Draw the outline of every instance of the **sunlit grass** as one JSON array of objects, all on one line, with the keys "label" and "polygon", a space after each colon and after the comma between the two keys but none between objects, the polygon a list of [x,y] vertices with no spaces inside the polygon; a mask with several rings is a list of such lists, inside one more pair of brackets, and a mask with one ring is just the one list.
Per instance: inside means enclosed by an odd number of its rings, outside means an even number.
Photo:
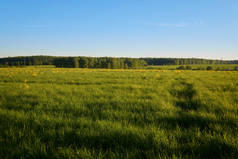
[{"label": "sunlit grass", "polygon": [[0,68],[0,158],[190,158],[238,158],[238,71],[197,71],[175,70],[117,69],[113,70],[105,69],[34,68]]}]

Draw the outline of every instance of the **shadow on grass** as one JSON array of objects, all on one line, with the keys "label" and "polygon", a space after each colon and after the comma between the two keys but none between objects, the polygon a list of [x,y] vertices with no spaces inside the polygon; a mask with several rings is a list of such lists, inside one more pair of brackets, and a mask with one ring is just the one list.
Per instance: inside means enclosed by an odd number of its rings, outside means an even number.
[{"label": "shadow on grass", "polygon": [[[200,144],[199,146],[195,146],[195,144],[191,149],[194,151],[189,153],[195,153],[197,157],[205,159],[217,159],[228,158],[232,158],[234,159],[238,157],[238,152],[237,148],[227,143],[222,142],[217,139],[213,139],[205,143]],[[185,149],[185,151],[190,151],[187,149]]]},{"label": "shadow on grass", "polygon": [[238,129],[238,123],[232,120],[230,120],[212,119],[208,117],[202,116],[198,114],[197,115],[188,113],[189,112],[179,112],[178,116],[168,117],[159,118],[157,119],[158,125],[162,126],[165,129],[172,130],[176,128],[176,127],[180,127],[183,130],[193,128],[198,128],[202,131],[208,131],[213,129],[216,125],[228,130],[232,133],[236,133]]},{"label": "shadow on grass", "polygon": [[193,133],[185,133],[180,137],[176,138],[179,144],[179,147],[175,148],[170,144],[161,143],[151,134],[141,134],[137,132],[124,132],[121,130],[102,130],[99,128],[98,132],[90,133],[77,133],[77,131],[70,131],[63,134],[59,134],[49,138],[49,142],[53,140],[54,145],[58,147],[82,147],[93,150],[99,150],[105,152],[107,151],[124,153],[127,152],[134,152],[137,159],[138,158],[149,158],[148,154],[154,158],[159,155],[164,156],[171,158],[175,155],[190,158],[218,159],[227,158],[236,158],[238,155],[238,149],[234,146],[222,141],[218,137],[214,138],[200,137],[195,137]]},{"label": "shadow on grass", "polygon": [[[19,154],[24,152],[26,147],[24,145],[31,147],[29,151],[34,151],[34,155],[42,153],[40,150],[41,145],[50,145],[50,146],[45,153],[57,153],[57,148],[67,148],[69,147],[73,149],[85,148],[94,151],[109,152],[124,154],[128,152],[134,153],[135,158],[154,158],[159,155],[171,158],[175,155],[179,156],[183,155],[183,158],[199,158],[211,159],[228,158],[235,158],[238,154],[237,147],[221,141],[218,137],[209,138],[196,136],[191,132],[185,132],[180,136],[175,136],[177,139],[178,147],[174,148],[170,143],[162,143],[155,137],[153,133],[141,133],[136,131],[110,128],[106,129],[105,127],[95,124],[86,126],[86,125],[78,123],[77,128],[68,129],[64,129],[65,124],[56,125],[51,121],[43,123],[36,122],[34,119],[30,119],[15,120],[14,118],[8,117],[6,113],[5,116],[0,117],[0,128],[6,131],[0,132],[0,138],[5,139],[3,145],[5,148],[3,150],[10,153],[12,149],[17,149]],[[174,118],[162,118],[161,122],[167,123],[167,127],[175,128],[176,124],[183,128],[190,128],[195,125],[201,128],[204,127],[204,129],[208,127],[208,124],[215,122],[207,118],[203,118],[199,116],[193,116],[185,112],[184,114]],[[36,145],[33,143],[36,139],[41,142]],[[11,127],[11,136],[7,132]],[[25,133],[22,135],[23,129]],[[19,145],[23,145],[23,147],[19,147]]]},{"label": "shadow on grass", "polygon": [[105,132],[101,132],[98,134],[77,134],[77,132],[73,131],[65,133],[62,137],[62,140],[59,142],[56,141],[56,145],[57,144],[64,146],[68,145],[73,145],[81,147],[81,146],[89,148],[100,149],[106,150],[109,149],[125,149],[130,150],[134,149],[145,150],[155,150],[156,148],[155,140],[153,136],[149,134],[143,137],[136,133],[129,132],[125,133],[124,133],[120,131],[113,131],[112,130]]},{"label": "shadow on grass", "polygon": [[[238,126],[237,122],[230,120],[212,119],[205,116],[201,116],[199,113],[195,114],[200,108],[205,107],[200,100],[194,97],[198,94],[194,88],[193,84],[188,83],[183,79],[177,79],[181,85],[180,89],[172,89],[170,93],[177,99],[174,102],[177,107],[182,108],[175,117],[162,118],[160,122],[163,122],[167,128],[173,129],[178,126],[186,131],[193,127],[198,128],[202,131],[213,131],[215,125],[219,125],[228,130],[228,128],[231,133],[235,134],[237,131],[236,127]],[[174,151],[182,152],[182,156],[193,156],[192,158],[216,159],[225,158],[238,158],[238,148],[227,143],[221,141],[217,138],[212,139],[208,138],[208,139],[200,137],[201,139],[194,138],[196,135],[191,132],[189,136],[186,132],[181,138],[178,138],[178,143],[185,143]],[[193,112],[191,115],[191,110]]]},{"label": "shadow on grass", "polygon": [[187,83],[183,81],[180,82],[182,89],[176,90],[178,89],[172,89],[170,92],[171,94],[177,98],[177,100],[175,102],[175,106],[177,106],[181,108],[183,110],[188,111],[193,110],[197,110],[201,107],[202,107],[201,101],[197,99],[194,99],[194,98],[197,93],[193,86],[193,84]]},{"label": "shadow on grass", "polygon": [[[181,141],[180,142],[180,143],[184,143],[179,148],[171,149],[167,150],[173,152],[176,154],[176,152],[178,152],[182,153],[183,158],[189,158],[208,159],[222,159],[227,158],[232,159],[236,159],[238,155],[238,151],[237,147],[234,146],[224,142],[220,141],[218,138],[208,139],[205,140],[201,138],[198,138],[196,142],[191,144],[191,142]],[[188,140],[189,137],[191,139],[189,140],[194,140],[193,137],[194,136],[190,136],[186,135],[187,136],[183,136],[178,140]]]},{"label": "shadow on grass", "polygon": [[217,138],[204,140],[202,137],[197,139],[195,143],[184,141],[182,142],[183,138],[190,138],[192,141],[193,135],[189,136],[185,135],[180,138],[180,144],[179,148],[172,148],[170,144],[157,143],[156,139],[152,135],[148,135],[144,137],[134,133],[125,133],[114,131],[110,131],[98,134],[99,135],[93,135],[87,134],[89,135],[78,134],[72,131],[65,134],[64,135],[61,142],[57,142],[54,144],[61,146],[81,147],[85,147],[88,149],[101,150],[105,152],[108,151],[125,153],[126,152],[135,152],[136,158],[148,158],[148,152],[154,158],[159,155],[163,156],[172,157],[175,153],[178,157],[180,155],[184,156],[188,156],[190,158],[216,159],[229,158],[233,158],[235,159],[238,155],[238,151],[237,147],[221,141]]}]

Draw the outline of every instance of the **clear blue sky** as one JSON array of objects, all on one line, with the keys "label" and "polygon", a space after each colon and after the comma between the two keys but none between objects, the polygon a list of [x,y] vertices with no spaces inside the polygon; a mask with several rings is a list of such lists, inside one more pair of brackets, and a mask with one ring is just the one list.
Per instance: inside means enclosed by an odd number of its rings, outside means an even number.
[{"label": "clear blue sky", "polygon": [[238,0],[0,0],[0,57],[9,56],[44,55],[71,56],[96,56],[161,57],[196,57],[222,59],[238,59]]}]

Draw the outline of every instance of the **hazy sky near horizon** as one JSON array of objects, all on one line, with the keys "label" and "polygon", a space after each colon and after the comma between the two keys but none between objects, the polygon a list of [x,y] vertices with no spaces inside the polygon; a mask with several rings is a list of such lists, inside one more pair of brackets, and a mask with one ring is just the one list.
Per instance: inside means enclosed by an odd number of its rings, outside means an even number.
[{"label": "hazy sky near horizon", "polygon": [[226,59],[238,59],[238,0],[0,0],[0,57],[11,56],[44,55],[69,56],[94,56],[137,57],[192,57],[203,58]]}]

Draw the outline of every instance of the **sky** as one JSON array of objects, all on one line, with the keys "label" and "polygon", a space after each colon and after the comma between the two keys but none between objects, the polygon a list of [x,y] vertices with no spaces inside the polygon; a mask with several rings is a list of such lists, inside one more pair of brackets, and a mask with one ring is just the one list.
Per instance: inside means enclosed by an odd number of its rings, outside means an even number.
[{"label": "sky", "polygon": [[15,56],[42,55],[65,56],[101,56],[124,57],[173,57],[221,59],[234,60],[238,59],[238,0],[0,0],[0,57]]}]

